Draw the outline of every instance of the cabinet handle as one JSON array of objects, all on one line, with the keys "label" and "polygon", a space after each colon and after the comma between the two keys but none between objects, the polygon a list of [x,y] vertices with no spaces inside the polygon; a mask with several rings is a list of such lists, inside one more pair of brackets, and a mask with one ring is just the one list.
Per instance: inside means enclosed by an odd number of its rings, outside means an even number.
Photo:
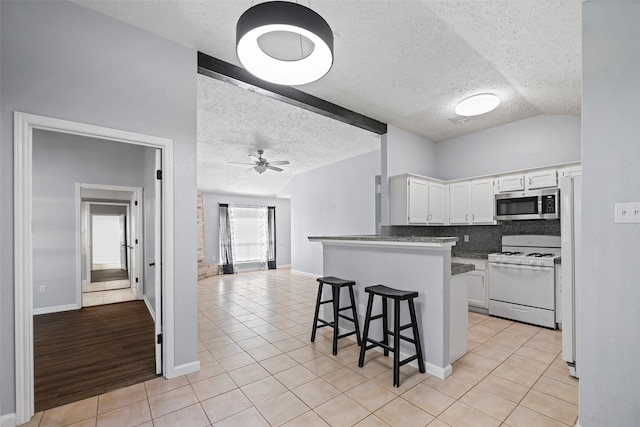
[{"label": "cabinet handle", "polygon": [[485,276],[483,275],[481,276],[482,282],[483,285],[485,282]]},{"label": "cabinet handle", "polygon": [[476,220],[475,219],[475,214],[472,214],[472,221]]},{"label": "cabinet handle", "polygon": [[533,184],[532,183],[532,179],[533,178],[529,177],[529,185]]},{"label": "cabinet handle", "polygon": [[520,181],[520,185],[523,186],[524,185],[523,178],[521,178]]},{"label": "cabinet handle", "polygon": [[468,214],[465,214],[465,222],[469,221],[468,220]]}]

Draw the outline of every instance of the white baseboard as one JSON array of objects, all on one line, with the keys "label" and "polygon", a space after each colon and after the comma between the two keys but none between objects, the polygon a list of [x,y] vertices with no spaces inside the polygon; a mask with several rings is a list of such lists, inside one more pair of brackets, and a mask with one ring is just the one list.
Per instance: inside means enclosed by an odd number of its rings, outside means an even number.
[{"label": "white baseboard", "polygon": [[283,264],[281,265],[277,265],[277,269],[290,269],[291,267],[291,265],[289,264]]},{"label": "white baseboard", "polygon": [[35,308],[33,310],[33,314],[36,315],[47,314],[68,311],[77,310],[83,308],[77,304],[66,304],[68,305],[53,306],[49,307]]},{"label": "white baseboard", "polygon": [[85,286],[85,285],[89,285],[90,283],[87,279],[83,279],[82,281],[82,285]]},{"label": "white baseboard", "polygon": [[8,414],[0,416],[0,427],[15,427],[17,424],[17,418],[15,413],[11,413],[13,414]]},{"label": "white baseboard", "polygon": [[315,278],[323,277],[320,275],[314,274],[306,272],[295,270],[291,270],[292,273],[294,273],[310,277]]},{"label": "white baseboard", "polygon": [[200,370],[200,362],[198,361],[193,362],[177,366],[173,368],[172,372],[167,373],[166,378],[169,379],[196,372]]},{"label": "white baseboard", "polygon": [[106,263],[94,263],[92,266],[92,270],[96,270],[117,269],[121,269],[121,264],[118,260],[118,262]]},{"label": "white baseboard", "polygon": [[153,319],[153,320],[155,324],[156,318],[154,309],[152,306],[146,295],[142,298],[146,305],[149,312]]}]

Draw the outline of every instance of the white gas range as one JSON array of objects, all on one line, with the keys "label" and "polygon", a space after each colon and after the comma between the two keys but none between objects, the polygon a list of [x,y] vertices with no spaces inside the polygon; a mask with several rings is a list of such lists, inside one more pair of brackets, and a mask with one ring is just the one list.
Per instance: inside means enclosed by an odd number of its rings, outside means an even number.
[{"label": "white gas range", "polygon": [[555,329],[556,325],[556,260],[560,258],[561,248],[560,236],[534,235],[514,235],[502,237],[502,252],[489,254],[489,314]]}]

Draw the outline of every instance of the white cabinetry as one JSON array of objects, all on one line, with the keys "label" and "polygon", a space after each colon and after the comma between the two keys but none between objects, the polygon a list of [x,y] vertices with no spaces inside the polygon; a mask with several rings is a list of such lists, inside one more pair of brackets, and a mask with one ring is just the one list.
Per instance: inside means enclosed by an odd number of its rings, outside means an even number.
[{"label": "white cabinetry", "polygon": [[513,175],[502,176],[498,177],[498,192],[507,192],[520,191],[524,190],[524,174],[517,174]]},{"label": "white cabinetry", "polygon": [[580,176],[581,174],[581,165],[576,165],[578,166],[573,166],[562,168],[558,170],[558,176],[561,177],[571,177]]},{"label": "white cabinetry", "polygon": [[475,270],[469,272],[464,274],[466,276],[468,289],[468,306],[484,309],[488,309],[488,278],[487,261],[481,259],[452,257],[451,262],[470,264],[474,264]]},{"label": "white cabinetry", "polygon": [[470,201],[470,182],[460,182],[449,184],[449,224],[468,224],[470,221],[469,209]]},{"label": "white cabinetry", "polygon": [[428,182],[428,213],[427,224],[444,224],[446,211],[445,206],[445,192],[446,186],[440,183],[432,182]]},{"label": "white cabinetry", "polygon": [[416,176],[403,175],[390,178],[390,221],[391,225],[413,225],[444,224],[446,215],[445,202],[445,185],[437,182],[433,182]]},{"label": "white cabinetry", "polygon": [[543,170],[531,172],[524,175],[525,181],[526,189],[535,189],[551,187],[556,187],[558,182],[557,181],[557,169],[550,169],[548,170]]},{"label": "white cabinetry", "polygon": [[427,222],[428,208],[428,183],[426,180],[409,176],[399,176],[390,178],[390,223],[393,225],[425,225]]},{"label": "white cabinetry", "polygon": [[495,212],[494,182],[492,178],[471,181],[470,188],[470,216],[471,224],[495,224],[495,220],[494,216]]},{"label": "white cabinetry", "polygon": [[557,187],[557,169],[546,169],[544,170],[534,171],[526,173],[502,176],[498,177],[498,192],[511,192],[551,187]]}]

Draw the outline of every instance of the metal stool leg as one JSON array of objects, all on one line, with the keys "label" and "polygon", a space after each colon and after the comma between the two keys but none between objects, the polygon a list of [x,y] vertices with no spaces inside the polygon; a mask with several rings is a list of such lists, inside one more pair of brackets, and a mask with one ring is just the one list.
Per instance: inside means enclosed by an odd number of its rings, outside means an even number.
[{"label": "metal stool leg", "polygon": [[311,342],[314,342],[315,340],[316,333],[318,320],[319,316],[319,312],[323,290],[323,284],[324,283],[320,282],[318,288],[318,292],[316,305],[312,330],[311,338]]},{"label": "metal stool leg", "polygon": [[420,373],[425,373],[424,358],[423,359],[422,348],[419,333],[417,326],[417,322],[414,304],[413,298],[408,300],[410,314],[412,325],[412,330],[414,338],[419,369]]}]

